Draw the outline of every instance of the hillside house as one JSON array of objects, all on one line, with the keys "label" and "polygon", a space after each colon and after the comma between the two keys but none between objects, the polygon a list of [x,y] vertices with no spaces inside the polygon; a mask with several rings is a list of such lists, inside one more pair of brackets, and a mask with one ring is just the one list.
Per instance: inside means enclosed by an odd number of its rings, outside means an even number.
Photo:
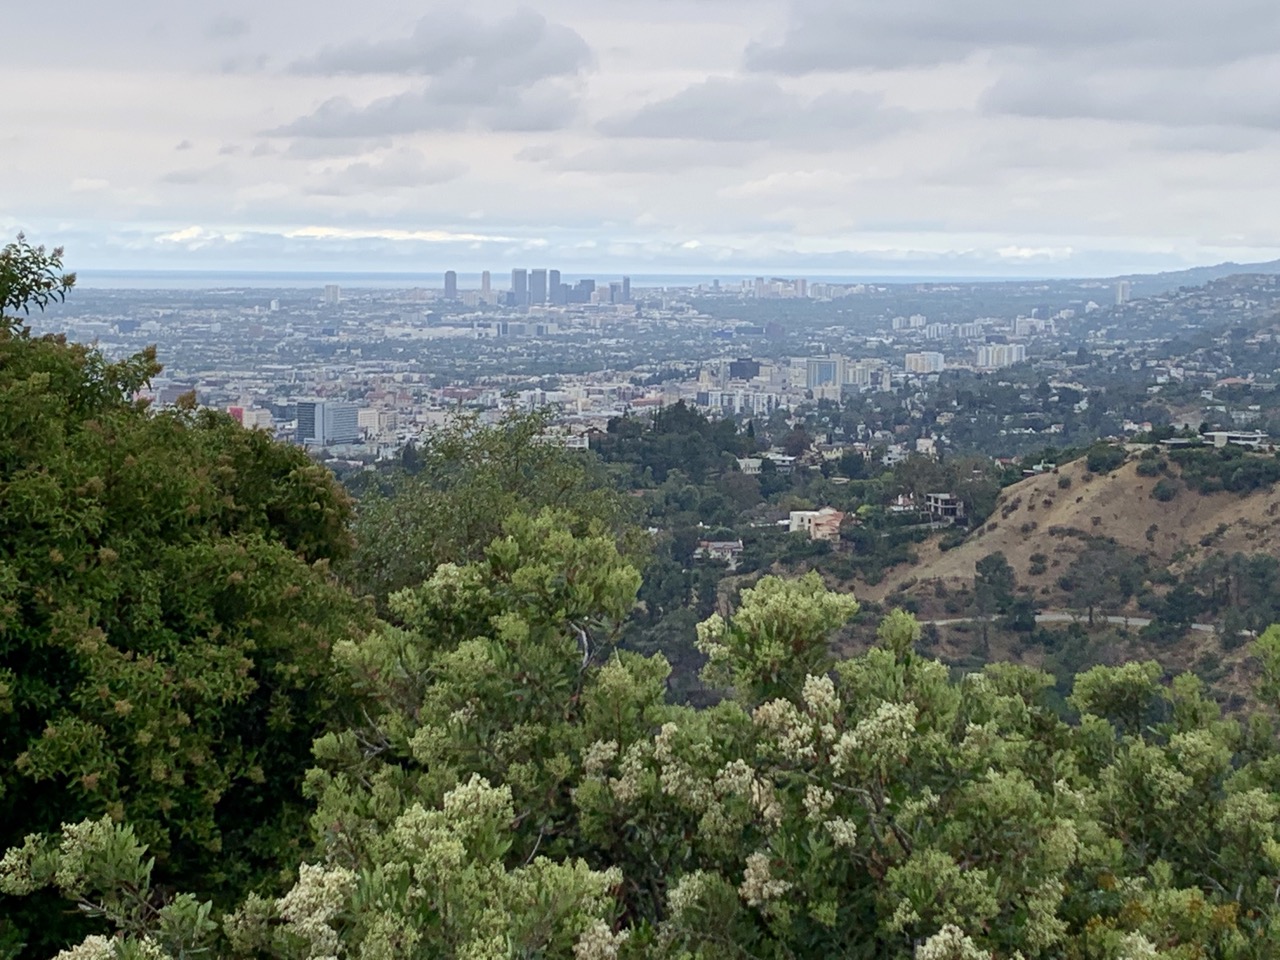
[{"label": "hillside house", "polygon": [[831,507],[826,507],[813,511],[791,511],[789,519],[789,532],[803,532],[812,540],[838,541],[840,528],[846,516],[843,512]]},{"label": "hillside house", "polygon": [[946,523],[953,523],[963,519],[965,515],[964,503],[952,493],[932,493],[926,495],[926,509],[932,521]]}]

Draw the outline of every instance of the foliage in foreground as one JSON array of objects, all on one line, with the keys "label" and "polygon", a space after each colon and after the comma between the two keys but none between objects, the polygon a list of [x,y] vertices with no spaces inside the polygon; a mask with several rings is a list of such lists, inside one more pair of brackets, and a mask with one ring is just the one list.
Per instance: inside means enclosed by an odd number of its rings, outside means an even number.
[{"label": "foliage in foreground", "polygon": [[[1274,711],[1280,704],[1280,628],[1258,639],[1260,713],[1225,719],[1191,675],[1165,681],[1155,663],[1094,668],[1076,678],[1070,700],[1080,719],[1068,724],[1048,704],[1049,675],[1000,663],[960,678],[917,652],[918,626],[907,614],[891,613],[866,655],[832,663],[828,640],[858,609],[817,577],[759,579],[730,616],[705,619],[697,636],[724,701],[703,710],[667,703],[667,661],[617,650],[613,643],[641,585],[608,512],[574,498],[594,486],[580,474],[508,494],[503,482],[547,479],[464,436],[441,448],[405,507],[427,510],[420,522],[392,509],[367,515],[387,551],[366,568],[395,623],[368,624],[327,575],[327,561],[344,557],[347,508],[328,477],[299,455],[218,417],[182,410],[153,417],[132,395],[157,369],[149,353],[119,365],[59,340],[30,338],[15,320],[0,329],[0,850],[0,956],[96,958],[278,957],[751,960],[818,957],[1023,960],[1261,960],[1280,954],[1280,766]],[[43,306],[71,286],[57,255],[20,243],[0,251],[0,307]],[[993,558],[981,571],[982,604],[998,610],[1009,601],[1008,567]],[[466,470],[487,478],[483,496],[468,498]],[[479,452],[456,473],[448,449]]]},{"label": "foliage in foreground", "polygon": [[[229,902],[296,863],[307,816],[300,789],[313,741],[343,703],[329,650],[370,620],[327,573],[328,564],[348,552],[348,501],[327,473],[307,457],[216,414],[183,409],[154,414],[135,395],[159,369],[152,352],[110,364],[98,351],[53,337],[32,337],[16,320],[0,324],[0,848],[23,843],[23,836],[89,817],[127,823],[156,860],[156,881]],[[63,904],[46,896],[18,901],[0,894],[0,957],[23,938],[33,945],[63,941],[72,928]],[[61,292],[56,255],[14,244],[0,255],[0,298],[8,306]]]},{"label": "foliage in foreground", "polygon": [[[1165,684],[1155,663],[1095,668],[1077,678],[1072,699],[1081,721],[1068,725],[1041,702],[1050,678],[1034,670],[998,664],[959,679],[915,651],[918,627],[905,613],[887,617],[874,650],[838,663],[826,662],[827,636],[856,611],[851,597],[829,594],[815,577],[761,580],[727,621],[713,616],[699,631],[714,677],[732,682],[731,697],[704,711],[665,703],[663,660],[607,651],[609,637],[632,600],[639,580],[603,530],[575,537],[555,513],[513,518],[477,563],[442,566],[427,583],[394,597],[401,622],[339,646],[336,658],[376,708],[365,725],[321,738],[308,780],[317,848],[283,897],[251,897],[225,916],[179,897],[157,914],[146,894],[145,855],[127,826],[86,822],[9,851],[0,873],[10,894],[50,884],[108,920],[121,939],[92,941],[77,955],[186,955],[203,946],[227,956],[774,958],[831,956],[936,960],[1054,956],[1098,960],[1271,957],[1280,949],[1280,760],[1272,721],[1224,719],[1189,675]],[[1261,693],[1274,704],[1280,670],[1280,630],[1259,641],[1265,672]]]}]

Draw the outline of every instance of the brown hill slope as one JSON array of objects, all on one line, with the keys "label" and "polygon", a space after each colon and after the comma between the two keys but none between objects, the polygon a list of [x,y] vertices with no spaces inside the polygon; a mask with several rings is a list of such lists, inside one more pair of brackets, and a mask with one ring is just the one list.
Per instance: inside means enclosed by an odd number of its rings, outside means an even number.
[{"label": "brown hill slope", "polygon": [[[1029,478],[1004,490],[988,523],[957,547],[943,553],[935,542],[921,546],[919,563],[893,571],[880,585],[859,587],[858,594],[877,601],[898,589],[940,581],[948,585],[972,584],[976,562],[994,552],[1004,552],[1020,582],[1040,592],[1051,586],[1083,549],[1086,537],[1107,537],[1128,548],[1151,557],[1154,564],[1183,569],[1217,553],[1280,553],[1280,486],[1247,494],[1221,492],[1205,496],[1182,486],[1170,502],[1160,502],[1151,495],[1158,478],[1139,476],[1133,459],[1108,476],[1089,474],[1082,459],[1062,467],[1059,472]],[[1033,555],[1045,557],[1043,573],[1031,574]]]}]

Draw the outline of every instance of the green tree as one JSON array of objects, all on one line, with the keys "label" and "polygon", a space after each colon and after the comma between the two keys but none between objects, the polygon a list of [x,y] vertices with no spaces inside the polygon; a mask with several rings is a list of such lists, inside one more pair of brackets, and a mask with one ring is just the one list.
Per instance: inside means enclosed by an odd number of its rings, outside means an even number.
[{"label": "green tree", "polygon": [[75,282],[75,274],[63,272],[63,248],[48,250],[43,246],[31,246],[20,233],[15,241],[5,245],[0,251],[0,323],[14,331],[20,322],[16,316],[6,315],[6,311],[21,311],[27,315],[32,308],[42,310],[53,303],[62,301]]},{"label": "green tree", "polygon": [[981,620],[983,652],[984,658],[989,657],[989,634],[991,618],[999,614],[1009,613],[1016,586],[1016,576],[1003,552],[995,552],[980,559],[975,565],[974,596],[976,607]]},{"label": "green tree", "polygon": [[[366,622],[365,612],[334,584],[327,567],[348,552],[349,503],[330,476],[301,453],[239,426],[227,416],[185,408],[154,414],[136,395],[159,369],[152,350],[113,364],[95,350],[9,324],[0,329],[0,847],[20,844],[25,835],[105,813],[128,824],[156,859],[156,881],[224,899],[289,869],[306,816],[300,788],[312,741],[343,703],[329,656],[335,642]],[[39,307],[67,286],[56,258],[20,244],[5,251],[5,303]],[[45,897],[17,903],[0,896],[0,943],[29,942],[35,951],[58,931],[61,909]]]},{"label": "green tree", "polygon": [[634,504],[616,489],[595,457],[543,441],[550,423],[544,413],[510,415],[495,425],[484,425],[475,416],[459,415],[429,435],[414,455],[415,473],[398,476],[389,495],[372,494],[359,504],[354,528],[356,548],[343,573],[357,593],[371,595],[385,614],[389,597],[399,590],[422,583],[443,563],[464,563],[478,558],[512,512],[555,508],[571,511],[563,515],[577,530],[585,530],[591,520],[601,520],[634,547],[639,543],[633,535]]}]

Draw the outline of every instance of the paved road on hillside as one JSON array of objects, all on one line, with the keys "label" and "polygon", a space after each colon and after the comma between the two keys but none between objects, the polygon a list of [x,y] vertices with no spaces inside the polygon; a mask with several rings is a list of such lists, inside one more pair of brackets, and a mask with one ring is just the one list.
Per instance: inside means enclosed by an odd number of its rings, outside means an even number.
[{"label": "paved road on hillside", "polygon": [[[1139,629],[1147,626],[1153,621],[1148,618],[1112,616],[1094,616],[1095,624],[1099,622]],[[1036,615],[1036,623],[1066,623],[1086,620],[1086,617],[1068,612],[1048,611]],[[935,626],[944,626],[980,622],[978,617],[961,618],[920,621],[924,624],[931,624]],[[1194,623],[1189,626],[1194,631],[1206,633],[1217,633],[1217,627],[1212,624]]]}]

